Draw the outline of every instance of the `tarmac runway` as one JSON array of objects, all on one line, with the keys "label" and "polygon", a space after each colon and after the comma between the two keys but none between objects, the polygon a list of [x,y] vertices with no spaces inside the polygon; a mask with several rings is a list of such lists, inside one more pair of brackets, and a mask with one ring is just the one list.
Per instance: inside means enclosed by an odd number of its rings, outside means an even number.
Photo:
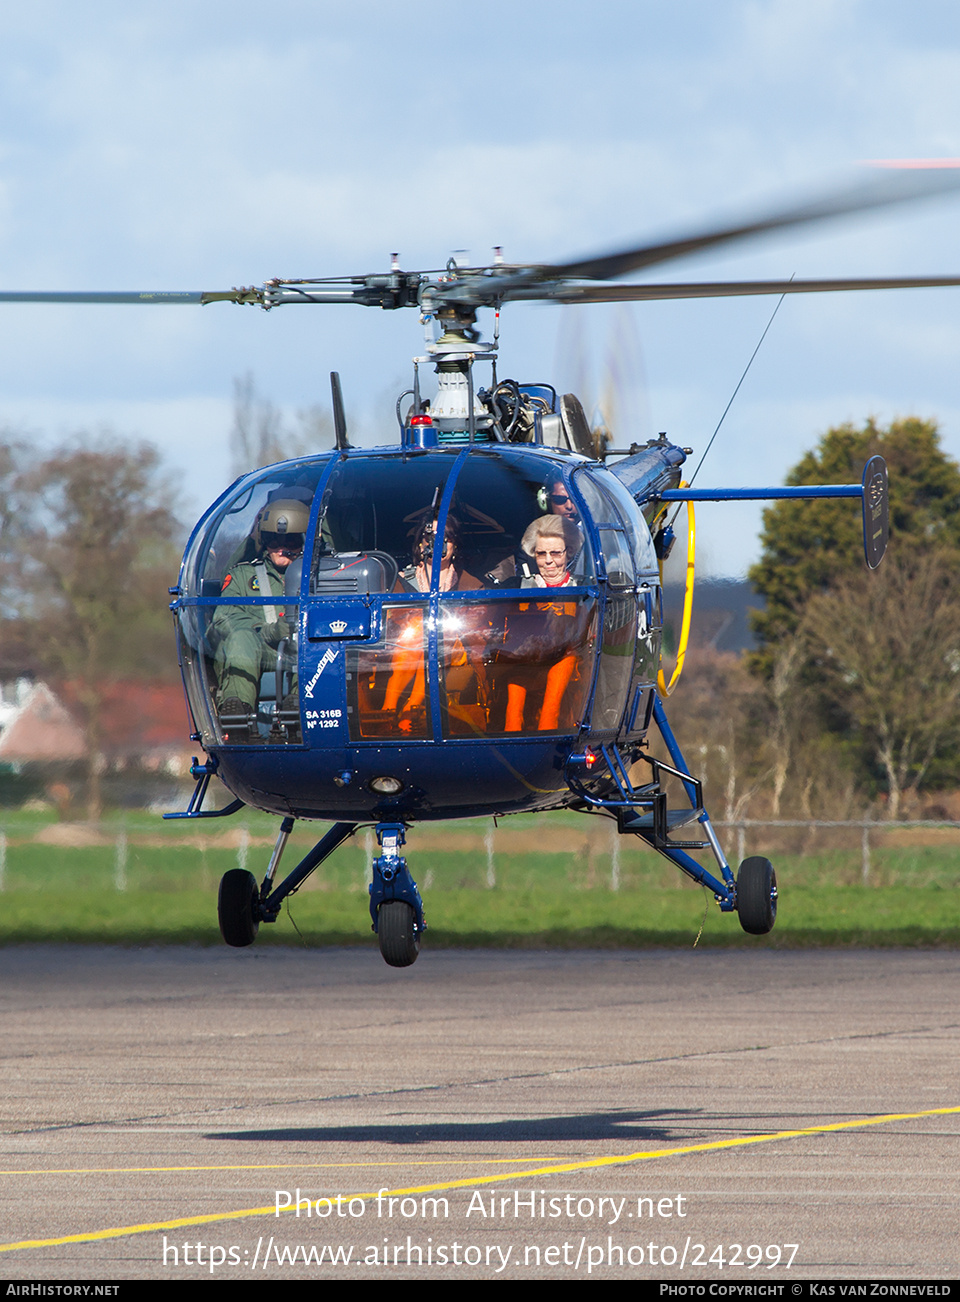
[{"label": "tarmac runway", "polygon": [[959,954],[945,951],[424,952],[412,970],[388,970],[375,950],[22,948],[0,949],[3,1072],[1,1276],[7,1280],[479,1278],[618,1278],[778,1284],[817,1279],[940,1280],[960,1276]]}]

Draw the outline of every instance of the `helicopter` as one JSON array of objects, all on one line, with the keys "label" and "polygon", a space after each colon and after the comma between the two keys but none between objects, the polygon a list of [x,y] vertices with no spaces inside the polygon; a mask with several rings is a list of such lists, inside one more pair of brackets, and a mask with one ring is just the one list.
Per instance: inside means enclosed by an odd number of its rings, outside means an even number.
[{"label": "helicopter", "polygon": [[[417,312],[424,331],[423,353],[413,359],[412,385],[397,398],[395,440],[374,448],[351,446],[339,376],[331,372],[334,447],[244,474],[209,507],[190,534],[171,604],[193,739],[205,752],[190,768],[196,784],[187,808],[163,817],[193,820],[229,817],[247,805],[280,817],[279,832],[262,881],[245,869],[228,870],[219,884],[218,920],[226,944],[247,947],[318,866],[361,827],[374,827],[379,847],[368,892],[371,924],[386,963],[403,968],[417,960],[426,927],[422,897],[402,852],[408,830],[417,822],[564,809],[609,818],[621,834],[635,835],[705,889],[751,935],[770,933],[777,917],[777,876],[768,858],[750,855],[733,873],[708,814],[701,781],[691,772],[664,708],[682,662],[692,596],[691,554],[677,668],[669,684],[662,671],[662,565],[675,540],[670,512],[686,505],[692,546],[694,502],[847,496],[861,501],[866,565],[880,565],[888,536],[887,475],[881,457],[868,460],[861,483],[812,487],[692,488],[682,477],[691,450],[660,437],[616,450],[597,440],[576,395],[498,375],[500,310],[515,301],[578,303],[960,285],[959,277],[611,284],[629,273],[752,236],[957,188],[960,177],[953,162],[890,167],[876,179],[805,203],[683,237],[557,265],[507,263],[498,248],[491,265],[408,272],[394,255],[389,273],[272,281],[227,291],[119,293],[2,293],[0,301],[279,306],[345,304]],[[277,870],[298,819],[332,825],[282,881]],[[203,808],[214,775],[234,797],[224,808]],[[483,340],[476,322],[484,309],[494,312],[493,338]],[[435,392],[424,394],[422,369],[435,373]],[[669,761],[650,750],[657,735]]]}]

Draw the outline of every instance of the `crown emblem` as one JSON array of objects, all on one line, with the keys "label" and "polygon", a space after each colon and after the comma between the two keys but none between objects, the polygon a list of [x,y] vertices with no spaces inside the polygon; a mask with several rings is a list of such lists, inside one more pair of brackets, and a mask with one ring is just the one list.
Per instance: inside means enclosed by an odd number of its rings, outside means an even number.
[{"label": "crown emblem", "polygon": [[347,628],[347,622],[343,620],[337,620],[330,623],[330,629],[333,634],[342,634]]}]

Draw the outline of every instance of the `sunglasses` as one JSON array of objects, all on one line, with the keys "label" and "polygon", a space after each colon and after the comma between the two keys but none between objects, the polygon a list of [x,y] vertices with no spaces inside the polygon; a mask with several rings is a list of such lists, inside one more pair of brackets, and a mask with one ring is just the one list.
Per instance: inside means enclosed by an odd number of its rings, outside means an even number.
[{"label": "sunglasses", "polygon": [[303,552],[304,542],[302,536],[292,535],[287,537],[269,534],[264,536],[263,544],[266,551],[279,551],[291,558],[299,556]]},{"label": "sunglasses", "polygon": [[569,496],[561,494],[550,494],[550,501],[557,505],[563,505],[569,503],[571,500]]}]

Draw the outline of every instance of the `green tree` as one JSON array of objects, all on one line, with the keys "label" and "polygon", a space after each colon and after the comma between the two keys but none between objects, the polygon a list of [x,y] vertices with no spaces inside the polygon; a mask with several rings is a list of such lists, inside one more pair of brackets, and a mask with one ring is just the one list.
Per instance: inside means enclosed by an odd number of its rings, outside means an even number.
[{"label": "green tree", "polygon": [[0,663],[4,678],[19,676],[25,668],[19,617],[23,593],[20,579],[21,563],[19,553],[20,517],[18,484],[27,455],[27,449],[22,439],[7,431],[0,431],[0,593],[3,599],[0,603]]},{"label": "green tree", "polygon": [[[895,421],[885,430],[870,419],[860,430],[849,424],[828,430],[814,451],[808,452],[787,476],[787,484],[804,485],[855,482],[861,478],[865,462],[876,453],[884,456],[889,468],[891,552],[936,549],[960,556],[960,466],[942,451],[936,423],[912,418]],[[777,647],[796,631],[811,595],[834,588],[843,576],[858,574],[868,582],[863,560],[860,510],[851,500],[781,500],[764,510],[761,560],[750,570],[750,581],[766,601],[766,609],[754,616],[754,626],[762,645],[751,661],[752,668],[768,677],[772,671]]]}]

